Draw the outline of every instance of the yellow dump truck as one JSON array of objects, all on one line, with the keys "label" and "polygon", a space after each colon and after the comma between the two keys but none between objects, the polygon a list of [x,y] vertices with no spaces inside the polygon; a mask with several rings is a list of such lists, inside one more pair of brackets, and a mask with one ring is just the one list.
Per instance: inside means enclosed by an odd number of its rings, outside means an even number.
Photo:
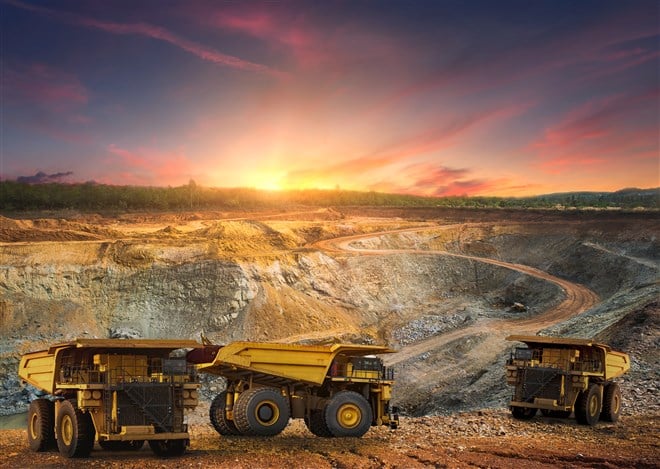
[{"label": "yellow dump truck", "polygon": [[512,335],[506,340],[522,342],[527,347],[515,347],[506,365],[506,379],[508,384],[514,386],[513,396],[509,404],[513,417],[524,420],[533,418],[539,409],[544,415],[562,418],[568,418],[574,412],[576,420],[582,424],[595,425],[599,420],[617,422],[621,409],[621,391],[614,379],[626,373],[630,367],[630,357],[625,353],[614,350],[607,345],[584,339]]},{"label": "yellow dump truck", "polygon": [[28,413],[28,444],[33,451],[44,451],[56,445],[63,456],[70,457],[84,457],[89,455],[96,440],[103,449],[116,450],[140,449],[146,440],[154,452],[161,456],[176,456],[185,452],[189,439],[184,411],[197,407],[199,383],[194,365],[187,364],[184,351],[176,355],[176,350],[202,347],[198,342],[181,340],[110,339],[78,339],[54,345],[45,350],[26,354],[20,361],[18,373],[21,379],[48,394],[49,398],[37,398],[30,403]]},{"label": "yellow dump truck", "polygon": [[187,355],[189,361],[198,363],[198,370],[227,378],[227,389],[216,396],[210,407],[210,421],[218,433],[225,435],[248,435],[271,436],[280,433],[292,418],[303,418],[311,433],[323,437],[361,437],[371,426],[386,425],[396,429],[398,422],[397,408],[390,407],[391,390],[394,380],[393,371],[383,366],[382,360],[374,355],[395,352],[387,347],[341,344],[322,346],[245,342],[235,342],[225,346],[208,345],[204,350],[194,350]]}]

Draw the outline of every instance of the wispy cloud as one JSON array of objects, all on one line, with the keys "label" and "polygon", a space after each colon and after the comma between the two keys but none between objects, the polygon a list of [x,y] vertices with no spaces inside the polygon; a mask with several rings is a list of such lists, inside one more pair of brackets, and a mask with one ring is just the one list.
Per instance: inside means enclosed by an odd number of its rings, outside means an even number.
[{"label": "wispy cloud", "polygon": [[[372,150],[363,153],[356,157],[325,165],[316,164],[312,167],[305,167],[289,172],[285,178],[285,185],[294,187],[302,183],[309,183],[310,181],[323,182],[325,186],[341,185],[341,181],[352,181],[353,185],[362,185],[365,181],[379,177],[375,174],[384,170],[395,171],[399,177],[400,167],[406,167],[409,173],[413,173],[421,167],[410,165],[415,161],[442,158],[443,152],[456,145],[473,130],[487,123],[498,123],[525,112],[531,103],[504,106],[456,117],[442,125],[438,125],[426,130],[380,144]],[[434,185],[434,177],[441,176],[463,177],[465,170],[448,168],[434,163],[431,173],[426,172],[428,168],[423,168],[418,175],[410,174],[408,179],[420,180],[418,184],[413,184],[420,191],[423,186]],[[424,187],[425,192],[433,192],[432,188]]]},{"label": "wispy cloud", "polygon": [[109,156],[106,160],[106,171],[99,181],[117,184],[148,185],[155,185],[159,186],[184,184],[199,173],[183,151],[163,151],[155,149],[142,147],[134,150],[123,148],[112,143],[106,148]]},{"label": "wispy cloud", "polygon": [[545,129],[543,135],[533,143],[530,149],[537,155],[539,168],[548,173],[559,174],[579,168],[603,166],[615,159],[647,158],[653,155],[657,158],[659,148],[657,103],[660,96],[660,89],[655,89],[650,91],[634,95],[620,94],[592,100],[574,108],[565,114],[558,123]]},{"label": "wispy cloud", "polygon": [[299,21],[285,23],[275,16],[264,11],[242,10],[240,11],[225,11],[212,14],[209,20],[213,25],[222,29],[230,30],[251,36],[285,48],[292,52],[300,64],[309,65],[323,61],[326,54],[320,34]]},{"label": "wispy cloud", "polygon": [[2,85],[3,91],[4,105],[8,111],[5,115],[7,124],[13,127],[48,136],[53,139],[71,143],[80,143],[90,139],[85,130],[91,119],[86,113],[89,101],[89,92],[75,75],[41,63],[17,64],[5,68]]},{"label": "wispy cloud", "polygon": [[340,23],[329,23],[326,18],[318,17],[313,13],[300,11],[280,5],[261,3],[238,2],[197,6],[186,10],[185,14],[202,24],[214,29],[232,33],[260,41],[269,50],[284,58],[291,59],[298,71],[324,73],[316,78],[324,82],[337,80],[341,76],[359,74],[372,67],[385,66],[390,73],[394,70],[392,62],[398,62],[407,52],[389,35],[366,29],[362,25],[350,18],[344,18]]},{"label": "wispy cloud", "polygon": [[[422,163],[403,168],[397,175],[396,179],[383,180],[368,187],[372,190],[408,194],[432,196],[468,196],[489,193],[502,189],[503,181],[499,179],[476,178],[473,171],[467,168],[453,168],[433,163]],[[401,181],[408,181],[404,185]]]},{"label": "wispy cloud", "polygon": [[53,111],[66,111],[86,105],[89,99],[89,93],[76,76],[62,71],[41,63],[34,63],[18,67],[6,68],[4,73],[3,82],[4,95],[9,104],[23,104],[28,103],[35,104]]},{"label": "wispy cloud", "polygon": [[650,62],[656,62],[660,54],[659,46],[660,42],[660,34],[654,34],[649,36],[635,37],[609,43],[599,49],[594,51],[586,60],[584,76],[580,77],[580,82],[589,84],[594,82],[601,81],[608,76],[622,73]]},{"label": "wispy cloud", "polygon": [[[565,77],[570,77],[573,87],[590,86],[604,76],[618,73],[655,60],[660,56],[658,49],[659,39],[656,22],[639,20],[645,13],[644,8],[636,9],[631,8],[621,16],[613,17],[611,12],[604,10],[586,20],[584,27],[566,30],[564,34],[559,34],[551,27],[536,27],[529,25],[517,25],[516,34],[519,40],[511,44],[498,40],[487,43],[461,43],[460,47],[445,47],[438,50],[430,49],[441,57],[434,61],[440,65],[433,69],[425,71],[396,89],[373,106],[372,113],[376,114],[389,107],[399,106],[406,102],[436,93],[449,90],[453,96],[467,96],[498,90],[508,94],[510,87],[518,85],[516,91],[528,89],[538,83],[543,84],[548,77],[560,73]],[[492,23],[484,23],[484,35],[488,35],[488,29]],[[650,45],[639,46],[646,39]]]},{"label": "wispy cloud", "polygon": [[280,77],[286,74],[265,65],[249,61],[230,55],[226,54],[207,46],[180,36],[162,27],[146,23],[119,23],[103,21],[77,14],[29,4],[15,0],[5,0],[5,2],[16,7],[52,17],[64,22],[92,28],[119,35],[139,35],[167,42],[206,61],[220,65],[241,70],[266,74]]}]

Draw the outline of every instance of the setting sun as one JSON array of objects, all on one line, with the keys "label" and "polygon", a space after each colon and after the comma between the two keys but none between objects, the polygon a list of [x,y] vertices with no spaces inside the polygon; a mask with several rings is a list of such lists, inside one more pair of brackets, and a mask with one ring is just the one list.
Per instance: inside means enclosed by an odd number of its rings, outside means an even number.
[{"label": "setting sun", "polygon": [[263,190],[272,191],[280,191],[286,189],[288,189],[282,185],[282,173],[272,172],[255,172],[247,175],[244,179],[245,183],[240,185],[247,187]]}]

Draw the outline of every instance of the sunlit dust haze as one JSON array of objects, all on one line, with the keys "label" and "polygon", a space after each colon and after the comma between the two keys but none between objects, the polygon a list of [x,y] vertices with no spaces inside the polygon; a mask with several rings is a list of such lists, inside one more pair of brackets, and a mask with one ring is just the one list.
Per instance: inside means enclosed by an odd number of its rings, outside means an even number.
[{"label": "sunlit dust haze", "polygon": [[2,95],[0,177],[28,182],[94,182],[124,185],[177,186],[193,180],[199,185],[277,190],[317,188],[373,191],[436,196],[459,195],[521,196],[570,191],[612,191],[627,187],[647,188],[660,186],[659,130],[660,126],[660,2],[591,0],[479,1],[326,1],[228,2],[188,0],[127,2],[99,0],[71,1],[0,0],[2,63],[0,74]]}]

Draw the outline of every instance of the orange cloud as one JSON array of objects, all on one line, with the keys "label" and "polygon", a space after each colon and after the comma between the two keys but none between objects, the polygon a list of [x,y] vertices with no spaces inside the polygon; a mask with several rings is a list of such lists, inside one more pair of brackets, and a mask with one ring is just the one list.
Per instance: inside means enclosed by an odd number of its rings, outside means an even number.
[{"label": "orange cloud", "polygon": [[[434,163],[430,166],[431,173],[427,172],[429,167],[411,166],[411,162],[419,160],[437,159],[440,153],[458,143],[460,139],[480,125],[490,122],[498,122],[524,112],[531,105],[525,103],[518,105],[505,106],[456,118],[446,124],[413,134],[366,152],[360,156],[325,165],[315,163],[314,167],[306,167],[286,173],[284,185],[288,187],[296,187],[301,183],[312,181],[322,181],[325,187],[341,186],[362,187],[368,186],[374,188],[378,183],[372,181],[383,179],[378,174],[384,170],[400,175],[402,165],[407,167],[406,171],[411,174],[422,168],[419,175],[409,174],[407,179],[414,179],[420,183],[411,185],[413,192],[422,193],[434,192],[428,186],[434,182],[426,183],[424,178],[435,178],[440,175],[465,176],[464,170],[447,168]],[[407,192],[399,183],[397,192]]]},{"label": "orange cloud", "polygon": [[[430,163],[412,165],[401,170],[396,183],[392,180],[381,181],[370,186],[369,190],[407,194],[431,196],[464,196],[479,195],[485,193],[492,193],[501,190],[505,182],[501,179],[484,179],[474,178],[471,170],[464,168],[452,168]],[[400,180],[410,181],[404,185],[401,184]]]}]

